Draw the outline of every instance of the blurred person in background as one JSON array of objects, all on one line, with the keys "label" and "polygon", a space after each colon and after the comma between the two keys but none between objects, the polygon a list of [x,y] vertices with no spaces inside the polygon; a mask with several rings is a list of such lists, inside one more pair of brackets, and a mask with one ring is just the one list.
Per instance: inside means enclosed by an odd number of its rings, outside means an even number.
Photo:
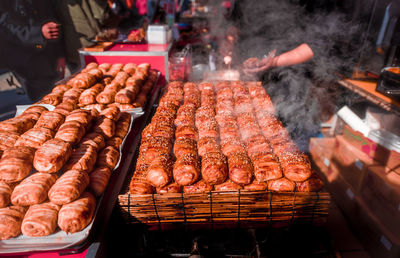
[{"label": "blurred person in background", "polygon": [[92,41],[99,32],[106,27],[117,27],[120,19],[116,14],[112,12],[112,8],[116,5],[114,0],[57,0],[56,10],[62,24],[63,41],[66,54],[66,58],[67,64],[72,73],[80,68],[80,59],[78,51],[81,48],[95,45],[96,44]]},{"label": "blurred person in background", "polygon": [[55,15],[54,1],[48,0],[1,0],[0,5],[0,68],[6,68],[13,72],[31,101],[35,102],[50,91],[54,82],[60,79],[64,76],[65,61],[63,54],[62,46],[59,41],[61,33],[57,17]]}]

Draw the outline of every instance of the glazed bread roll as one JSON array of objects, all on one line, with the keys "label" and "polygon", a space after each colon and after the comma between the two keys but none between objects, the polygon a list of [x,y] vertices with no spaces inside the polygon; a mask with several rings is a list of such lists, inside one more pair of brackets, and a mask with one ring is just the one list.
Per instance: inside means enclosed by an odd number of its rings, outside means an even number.
[{"label": "glazed bread roll", "polygon": [[63,205],[59,212],[58,217],[58,225],[61,229],[67,233],[73,233],[78,232],[84,229],[91,221],[93,217],[96,206],[96,200],[94,196],[88,192],[84,192],[81,197],[73,202]]},{"label": "glazed bread roll", "polygon": [[58,130],[62,123],[63,125],[65,118],[65,116],[59,113],[54,112],[50,111],[44,111],[37,122],[36,121],[35,128],[37,128],[42,127],[47,128],[55,132]]},{"label": "glazed bread roll", "polygon": [[90,179],[89,188],[94,195],[96,196],[100,196],[104,191],[107,185],[111,175],[111,170],[107,167],[96,167],[90,174]]},{"label": "glazed bread roll", "polygon": [[64,167],[64,169],[69,170],[77,170],[83,172],[89,173],[93,168],[97,158],[97,149],[94,147],[90,145],[80,145],[80,147],[79,147],[73,151],[70,158]]},{"label": "glazed bread roll", "polygon": [[84,91],[84,89],[72,88],[71,88],[64,93],[63,97],[62,102],[68,102],[72,103],[77,104],[79,99],[80,94]]},{"label": "glazed bread roll", "polygon": [[33,165],[37,171],[42,172],[50,173],[54,173],[58,171],[65,163],[69,158],[72,152],[71,144],[59,139],[51,139],[43,144],[36,152],[33,161]]},{"label": "glazed bread roll", "polygon": [[85,189],[89,184],[89,175],[85,172],[81,172],[77,170],[68,170],[61,176],[51,188],[48,193],[48,196],[51,202],[57,204],[61,205],[69,203],[75,200],[82,194]]},{"label": "glazed bread roll", "polygon": [[13,189],[12,185],[4,182],[2,181],[0,181],[0,208],[2,208],[6,207],[10,203],[11,197],[11,196]]},{"label": "glazed bread roll", "polygon": [[156,189],[156,192],[161,194],[168,193],[181,193],[183,188],[182,186],[174,182],[171,183],[163,187],[159,188]]},{"label": "glazed bread roll", "polygon": [[103,73],[107,72],[111,67],[111,64],[107,63],[101,63],[103,64],[99,64],[97,68],[103,71]]},{"label": "glazed bread roll", "polygon": [[170,181],[172,177],[172,163],[173,163],[169,155],[170,154],[162,154],[155,159],[150,163],[146,178],[149,183],[155,187],[162,187],[168,184]]},{"label": "glazed bread roll", "polygon": [[218,191],[237,191],[243,188],[239,185],[232,181],[232,180],[229,179],[224,182],[224,183],[217,185],[214,186],[215,190]]},{"label": "glazed bread roll", "polygon": [[94,132],[92,133],[86,134],[83,138],[80,143],[80,146],[85,145],[89,145],[95,148],[97,152],[98,152],[105,147],[105,140],[102,134],[101,134]]},{"label": "glazed bread roll", "polygon": [[32,163],[34,155],[34,149],[28,147],[22,146],[14,147],[5,150],[0,161],[0,181],[10,182],[9,183],[21,181],[23,179],[28,175],[32,168]]},{"label": "glazed bread roll", "polygon": [[76,121],[68,121],[61,125],[55,136],[55,139],[63,140],[63,141],[71,143],[71,145],[76,145],[82,138],[85,134],[85,126],[80,123]]},{"label": "glazed bread roll", "polygon": [[281,178],[283,176],[280,164],[276,156],[272,153],[256,153],[258,154],[251,155],[250,158],[253,162],[255,179],[260,182],[266,182],[270,180],[277,179]]},{"label": "glazed bread roll", "polygon": [[34,204],[38,204],[44,202],[47,198],[48,190],[53,186],[56,181],[58,177],[56,174],[42,173],[38,172],[31,175],[23,180],[20,184],[16,186],[11,196],[11,201],[13,205],[24,206],[29,206]]},{"label": "glazed bread roll", "polygon": [[311,175],[311,165],[309,160],[306,154],[300,153],[296,153],[298,154],[294,154],[282,155],[279,157],[284,175],[290,180],[297,182],[301,182],[307,180]]},{"label": "glazed bread roll", "polygon": [[184,138],[180,138],[175,141],[173,149],[173,152],[176,158],[179,159],[185,155],[189,153],[195,155],[197,154],[197,150],[196,141],[192,140],[194,139]]},{"label": "glazed bread roll", "polygon": [[245,186],[244,185],[244,190],[251,191],[263,191],[267,190],[268,187],[268,183],[264,182],[259,182],[255,180],[250,184]]},{"label": "glazed bread roll", "polygon": [[93,85],[96,81],[96,77],[92,74],[88,73],[79,73],[76,77],[75,75],[72,85],[73,87],[82,89],[86,89]]},{"label": "glazed bread roll", "polygon": [[109,104],[114,102],[115,96],[117,92],[113,90],[105,90],[101,92],[96,96],[96,100],[98,103],[105,104]]},{"label": "glazed bread roll", "polygon": [[115,132],[115,123],[113,120],[103,117],[98,120],[93,128],[94,132],[102,134],[106,139],[108,139],[114,136]]},{"label": "glazed bread roll", "polygon": [[184,186],[192,184],[198,180],[201,174],[200,167],[200,161],[198,156],[190,153],[189,153],[185,155],[184,155],[176,161],[173,167],[173,175],[175,182],[179,184]]},{"label": "glazed bread roll", "polygon": [[148,165],[144,165],[140,166],[137,165],[133,176],[130,182],[129,188],[129,192],[132,194],[146,194],[153,193],[154,189],[152,185],[146,180],[147,171],[148,169]]},{"label": "glazed bread roll", "polygon": [[184,186],[183,188],[183,192],[186,193],[201,193],[208,192],[213,190],[213,186],[208,184],[203,180],[201,180],[191,185]]},{"label": "glazed bread roll", "polygon": [[78,109],[73,111],[65,118],[65,123],[69,122],[70,121],[76,121],[80,123],[87,129],[92,120],[92,115],[90,110],[80,109]]},{"label": "glazed bread roll", "polygon": [[105,148],[99,153],[96,165],[99,167],[105,166],[109,168],[112,171],[118,162],[119,158],[119,151],[112,146],[108,146]]},{"label": "glazed bread roll", "polygon": [[50,129],[43,127],[36,127],[38,128],[33,128],[29,130],[20,136],[20,138],[16,141],[15,146],[24,146],[32,148],[36,150],[37,149],[45,142],[53,138],[54,136],[54,132]]},{"label": "glazed bread roll", "polygon": [[121,113],[118,107],[108,107],[100,112],[100,117],[104,117],[112,120],[116,122],[120,117]]},{"label": "glazed bread roll", "polygon": [[41,99],[39,103],[44,104],[49,104],[55,106],[62,102],[63,94],[62,94],[59,92],[52,92],[46,95]]},{"label": "glazed bread roll", "polygon": [[324,183],[321,178],[320,178],[316,172],[312,171],[311,177],[305,181],[301,182],[295,182],[296,184],[296,190],[300,192],[316,192],[320,191],[324,187]]},{"label": "glazed bread roll", "polygon": [[22,222],[21,228],[22,234],[32,237],[37,237],[46,236],[51,234],[55,232],[57,225],[58,212],[62,206],[49,202],[45,202],[47,203],[36,204],[29,207]]},{"label": "glazed bread roll", "polygon": [[117,149],[119,149],[122,144],[123,140],[119,137],[115,137],[115,136],[111,138],[106,141],[106,145],[108,146],[112,146]]},{"label": "glazed bread roll", "polygon": [[289,191],[291,192],[295,190],[295,183],[288,179],[284,177],[277,179],[268,181],[268,190],[273,191]]},{"label": "glazed bread roll", "polygon": [[0,122],[0,131],[9,132],[14,132],[20,134],[21,134],[30,129],[33,127],[36,121],[28,116],[24,115],[22,115]]},{"label": "glazed bread roll", "polygon": [[198,154],[202,157],[208,153],[217,152],[221,152],[221,148],[218,142],[218,139],[213,137],[203,137],[205,138],[200,138],[198,142],[197,143]]},{"label": "glazed bread roll", "polygon": [[25,207],[19,206],[8,206],[10,207],[1,208],[0,211],[0,240],[5,240],[10,238],[15,237],[21,234],[21,225],[25,214],[27,209]]},{"label": "glazed bread roll", "polygon": [[250,160],[247,156],[240,153],[238,153],[230,156],[228,156],[229,176],[230,179],[234,182],[240,185],[246,185],[251,183],[253,179],[253,166]]},{"label": "glazed bread roll", "polygon": [[122,139],[127,135],[130,125],[131,120],[131,116],[129,113],[125,112],[121,112],[121,113],[120,117],[116,123],[116,125],[115,136],[119,137]]},{"label": "glazed bread roll", "polygon": [[97,83],[92,87],[83,91],[79,97],[79,102],[80,106],[84,106],[97,103],[96,102],[96,96],[104,89],[104,85],[100,83]]},{"label": "glazed bread roll", "polygon": [[136,96],[134,92],[134,91],[128,88],[124,88],[117,92],[117,93],[115,96],[115,102],[123,104],[129,104],[133,102]]},{"label": "glazed bread roll", "polygon": [[0,150],[4,150],[3,151],[14,146],[15,142],[16,143],[20,136],[20,134],[15,132],[10,132],[0,131]]},{"label": "glazed bread roll", "polygon": [[64,94],[67,90],[71,89],[71,86],[69,85],[64,84],[60,84],[58,85],[57,85],[53,88],[51,92],[56,93]]},{"label": "glazed bread roll", "polygon": [[22,114],[37,113],[41,113],[45,111],[49,111],[48,110],[46,107],[37,105],[32,105],[34,106],[31,106],[24,110]]},{"label": "glazed bread roll", "polygon": [[225,157],[222,153],[218,152],[210,152],[205,154],[202,158],[202,160],[201,173],[204,181],[211,185],[217,185],[223,183],[226,179],[228,175],[228,171],[227,162]]},{"label": "glazed bread roll", "polygon": [[104,75],[101,69],[93,68],[88,68],[87,71],[87,73],[94,76],[96,80],[100,80],[103,76]]},{"label": "glazed bread roll", "polygon": [[58,113],[59,113],[65,116],[66,116],[72,111],[76,108],[76,103],[67,102],[63,102],[56,106],[56,108],[52,111]]}]

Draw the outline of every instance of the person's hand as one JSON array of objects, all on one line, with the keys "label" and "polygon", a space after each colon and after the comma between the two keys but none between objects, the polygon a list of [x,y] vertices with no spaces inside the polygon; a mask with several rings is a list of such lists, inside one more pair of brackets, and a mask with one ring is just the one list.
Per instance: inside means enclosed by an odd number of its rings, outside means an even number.
[{"label": "person's hand", "polygon": [[42,34],[45,39],[58,39],[59,35],[59,24],[58,24],[54,22],[46,22],[42,27]]},{"label": "person's hand", "polygon": [[244,68],[243,67],[243,71],[246,75],[251,76],[257,75],[259,73],[267,70],[277,65],[277,61],[278,57],[275,57],[276,50],[272,50],[274,51],[269,52],[267,56],[260,60],[257,58],[250,58],[246,60],[243,64]]}]

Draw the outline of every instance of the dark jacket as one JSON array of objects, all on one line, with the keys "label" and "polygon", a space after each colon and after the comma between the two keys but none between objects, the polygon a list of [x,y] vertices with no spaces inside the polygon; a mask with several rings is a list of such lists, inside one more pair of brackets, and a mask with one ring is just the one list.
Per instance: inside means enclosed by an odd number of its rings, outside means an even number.
[{"label": "dark jacket", "polygon": [[62,46],[58,40],[46,40],[42,35],[41,28],[44,23],[51,21],[57,21],[55,14],[54,4],[52,0],[0,0],[0,68],[7,68],[15,73],[24,80],[25,88],[31,100],[36,100],[40,97],[48,92],[52,85],[60,77],[56,70],[58,58],[63,56]]}]

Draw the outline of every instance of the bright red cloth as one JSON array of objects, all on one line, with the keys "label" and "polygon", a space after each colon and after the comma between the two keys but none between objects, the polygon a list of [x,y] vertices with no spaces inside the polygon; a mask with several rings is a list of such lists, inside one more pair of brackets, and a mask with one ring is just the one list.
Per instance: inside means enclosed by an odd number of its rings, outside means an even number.
[{"label": "bright red cloth", "polygon": [[[138,11],[139,15],[143,15],[147,14],[147,0],[136,0],[136,7]],[[126,0],[129,1],[134,1],[132,0]]]}]

